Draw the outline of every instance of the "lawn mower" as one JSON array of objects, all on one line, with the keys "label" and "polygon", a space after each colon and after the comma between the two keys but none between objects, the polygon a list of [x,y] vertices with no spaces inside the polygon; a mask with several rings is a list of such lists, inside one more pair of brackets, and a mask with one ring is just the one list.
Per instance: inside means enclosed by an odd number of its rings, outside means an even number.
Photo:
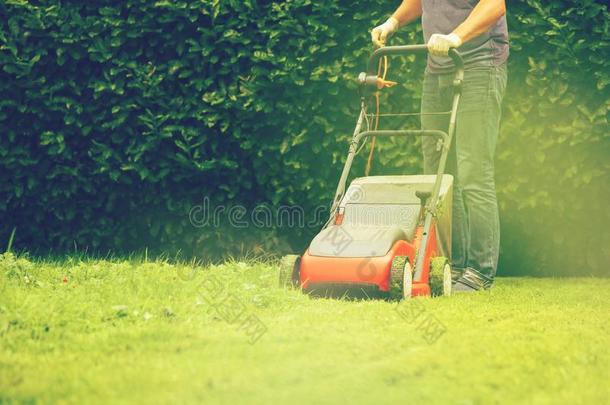
[{"label": "lawn mower", "polygon": [[[450,262],[451,256],[451,213],[453,176],[444,173],[447,158],[455,129],[456,116],[464,72],[462,59],[456,50],[451,49],[449,55],[455,66],[453,102],[447,131],[414,129],[382,130],[371,126],[367,110],[367,97],[396,83],[386,81],[380,70],[382,58],[387,62],[387,57],[427,53],[426,45],[383,46],[374,51],[368,61],[367,71],[358,76],[361,105],[360,112],[350,145],[346,161],[331,206],[330,217],[320,232],[314,237],[306,251],[301,255],[291,255],[283,257],[280,264],[279,284],[302,288],[306,292],[328,295],[344,294],[356,291],[368,296],[381,294],[406,299],[416,296],[450,295],[452,282]],[[409,136],[432,136],[438,138],[441,157],[436,175],[367,176],[356,178],[346,187],[353,160],[365,142],[376,137],[405,137]]]}]

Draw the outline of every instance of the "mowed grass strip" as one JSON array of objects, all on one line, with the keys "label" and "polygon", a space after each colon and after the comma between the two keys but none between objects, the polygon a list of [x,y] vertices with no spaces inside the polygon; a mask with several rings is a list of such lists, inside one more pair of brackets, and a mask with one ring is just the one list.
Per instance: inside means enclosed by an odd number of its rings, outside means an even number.
[{"label": "mowed grass strip", "polygon": [[356,301],[312,298],[296,290],[277,288],[276,264],[261,262],[229,262],[223,265],[204,267],[137,260],[95,260],[78,257],[57,261],[38,261],[7,254],[0,256],[0,402],[116,402],[265,403],[280,401],[295,403],[379,402],[390,403],[421,400],[456,403],[606,403],[610,397],[610,323],[610,279],[593,278],[547,279],[525,278],[499,278],[492,291],[451,297],[423,298],[400,303],[382,300]]}]

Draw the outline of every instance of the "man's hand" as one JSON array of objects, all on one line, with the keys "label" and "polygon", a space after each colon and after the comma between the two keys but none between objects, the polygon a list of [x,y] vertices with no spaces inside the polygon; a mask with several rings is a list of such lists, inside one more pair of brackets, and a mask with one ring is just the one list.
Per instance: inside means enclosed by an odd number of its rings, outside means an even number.
[{"label": "man's hand", "polygon": [[399,23],[397,19],[393,17],[389,17],[387,21],[380,25],[374,28],[371,32],[371,37],[372,41],[376,47],[381,47],[385,46],[386,40],[399,28]]},{"label": "man's hand", "polygon": [[428,49],[431,54],[437,56],[447,56],[450,48],[457,48],[462,44],[462,40],[456,33],[452,33],[447,35],[439,34],[433,34],[430,38],[427,44]]}]

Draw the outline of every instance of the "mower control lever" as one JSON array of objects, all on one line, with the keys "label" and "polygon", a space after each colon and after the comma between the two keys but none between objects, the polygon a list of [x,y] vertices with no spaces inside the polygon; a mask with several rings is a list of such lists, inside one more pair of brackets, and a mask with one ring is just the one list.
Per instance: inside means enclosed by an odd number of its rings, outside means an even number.
[{"label": "mower control lever", "polygon": [[394,87],[397,83],[393,81],[386,80],[376,75],[367,75],[365,72],[361,72],[358,77],[358,83],[360,87],[361,93],[365,93],[366,90],[374,91],[375,90],[380,90],[387,87]]},{"label": "mower control lever", "polygon": [[425,214],[425,207],[428,200],[431,196],[431,191],[421,190],[416,190],[415,195],[416,193],[416,197],[420,200],[420,213],[418,222],[421,223],[423,222]]},{"label": "mower control lever", "polygon": [[431,191],[421,190],[416,190],[415,194],[420,201],[422,205],[425,205],[425,203],[427,200],[431,195]]}]

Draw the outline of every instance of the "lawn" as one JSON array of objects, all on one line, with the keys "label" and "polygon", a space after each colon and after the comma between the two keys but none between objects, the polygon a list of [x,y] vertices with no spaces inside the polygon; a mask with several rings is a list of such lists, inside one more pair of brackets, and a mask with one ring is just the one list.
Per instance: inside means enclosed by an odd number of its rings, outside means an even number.
[{"label": "lawn", "polygon": [[400,303],[381,300],[355,301],[313,298],[294,290],[278,289],[274,263],[256,262],[235,262],[205,267],[144,260],[96,260],[76,257],[54,261],[31,261],[8,254],[0,257],[0,403],[22,402],[223,403],[352,403],[443,402],[460,404],[497,403],[608,403],[610,396],[610,279],[586,278],[559,279],[499,278],[492,291],[434,299],[422,298]]}]

